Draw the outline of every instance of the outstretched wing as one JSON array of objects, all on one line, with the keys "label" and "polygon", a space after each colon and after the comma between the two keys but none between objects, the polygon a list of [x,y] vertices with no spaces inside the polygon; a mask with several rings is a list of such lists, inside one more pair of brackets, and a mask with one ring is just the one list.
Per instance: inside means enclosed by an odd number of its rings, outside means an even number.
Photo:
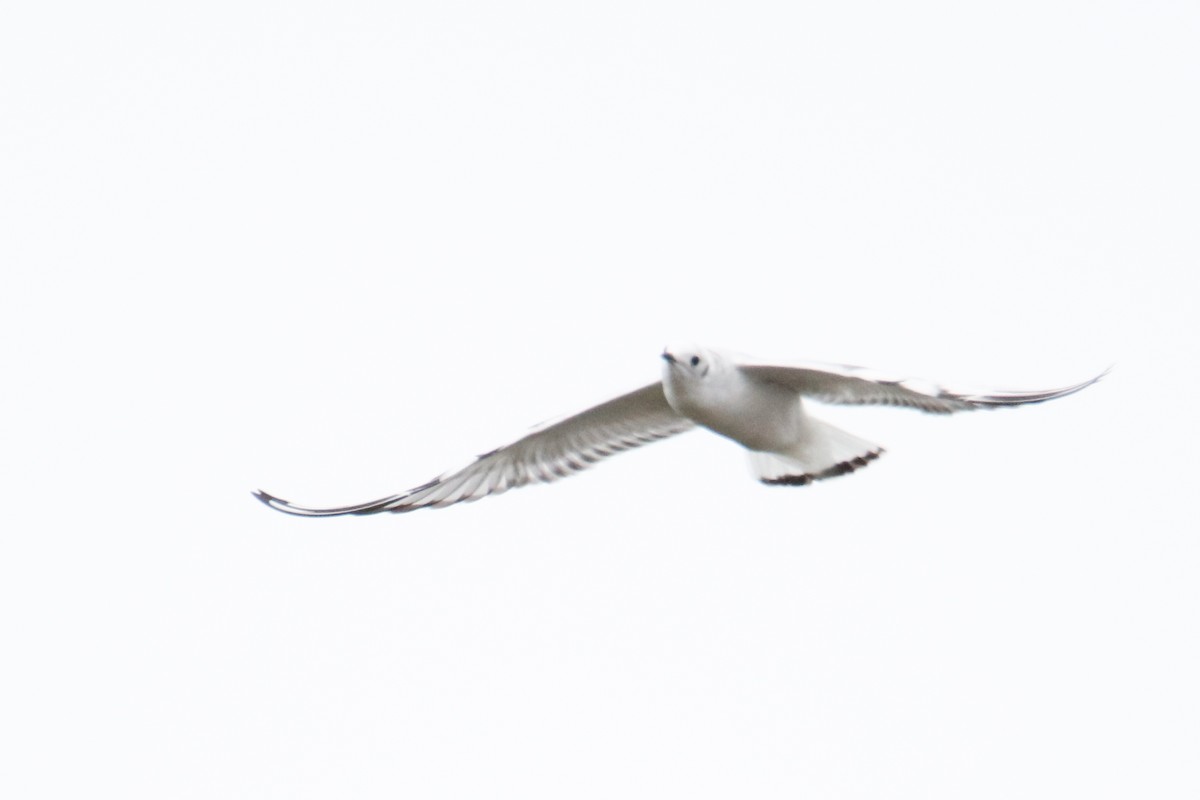
[{"label": "outstretched wing", "polygon": [[825,403],[859,405],[871,404],[909,407],[932,413],[950,413],[959,411],[1037,403],[1070,395],[1091,385],[1106,375],[1107,371],[1081,383],[1061,388],[1037,391],[1009,391],[973,392],[955,391],[924,380],[889,377],[865,368],[849,366],[816,363],[774,364],[737,359],[739,370],[754,379],[786,386],[806,397]]},{"label": "outstretched wing", "polygon": [[681,433],[693,427],[694,423],[674,411],[666,401],[661,383],[654,383],[574,415],[538,426],[523,438],[479,456],[464,468],[451,471],[409,491],[359,505],[324,509],[302,507],[260,491],[254,493],[259,500],[280,511],[301,516],[363,515],[385,512],[405,512],[427,507],[441,507],[460,502],[469,502],[537,481],[551,482],[587,468],[598,461],[620,452]]}]

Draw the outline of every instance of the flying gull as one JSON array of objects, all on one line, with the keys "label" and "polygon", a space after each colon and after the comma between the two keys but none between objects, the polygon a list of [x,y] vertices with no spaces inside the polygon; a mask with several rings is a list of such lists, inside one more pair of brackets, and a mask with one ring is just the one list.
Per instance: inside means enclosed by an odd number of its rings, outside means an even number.
[{"label": "flying gull", "polygon": [[956,392],[925,381],[891,378],[863,368],[814,362],[770,363],[696,345],[665,348],[661,380],[573,415],[537,426],[520,439],[479,456],[463,468],[447,472],[413,489],[371,502],[336,508],[307,508],[257,490],[255,496],[270,507],[294,515],[315,517],[405,512],[472,501],[537,481],[549,483],[568,476],[615,454],[688,431],[698,425],[742,444],[749,452],[751,466],[759,480],[766,485],[799,486],[856,471],[881,456],[884,448],[809,415],[804,399],[833,404],[901,406],[937,414],[1038,403],[1070,395],[1096,383],[1105,373],[1069,387],[1041,391],[976,393]]}]

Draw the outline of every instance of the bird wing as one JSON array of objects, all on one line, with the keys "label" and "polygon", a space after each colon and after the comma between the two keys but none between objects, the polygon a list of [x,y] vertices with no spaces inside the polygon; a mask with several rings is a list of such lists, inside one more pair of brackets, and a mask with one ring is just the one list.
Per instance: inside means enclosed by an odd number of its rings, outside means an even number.
[{"label": "bird wing", "polygon": [[441,507],[461,502],[469,502],[537,481],[551,482],[585,469],[609,456],[689,430],[695,424],[675,411],[667,403],[661,383],[655,383],[570,416],[539,425],[522,438],[477,457],[465,467],[450,471],[408,491],[363,504],[336,508],[318,509],[299,506],[260,491],[254,493],[257,498],[276,510],[300,516],[364,515],[385,512],[405,512],[427,507]]},{"label": "bird wing", "polygon": [[814,362],[798,362],[786,364],[766,363],[738,357],[736,364],[742,372],[753,379],[782,385],[816,401],[834,404],[863,405],[868,404],[910,407],[932,413],[950,413],[960,411],[1038,403],[1073,394],[1100,380],[1108,371],[1080,383],[1060,388],[1035,391],[1001,391],[979,392],[955,391],[931,382],[917,379],[890,377],[865,368]]}]

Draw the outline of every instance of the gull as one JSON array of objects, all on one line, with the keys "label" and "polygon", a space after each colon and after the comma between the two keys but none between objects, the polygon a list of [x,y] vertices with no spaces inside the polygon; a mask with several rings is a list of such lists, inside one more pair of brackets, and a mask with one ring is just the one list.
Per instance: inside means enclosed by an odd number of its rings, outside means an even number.
[{"label": "gull", "polygon": [[752,469],[763,485],[798,486],[854,472],[878,458],[885,449],[808,414],[806,400],[829,404],[899,406],[936,414],[1039,403],[1073,394],[1095,383],[1108,372],[1065,388],[1036,391],[959,392],[922,380],[892,378],[860,367],[812,362],[771,363],[701,346],[669,346],[662,352],[662,380],[617,397],[573,415],[543,423],[518,440],[478,456],[463,468],[452,470],[410,490],[367,503],[335,508],[309,508],[288,502],[259,490],[253,495],[271,508],[294,515],[313,517],[398,513],[473,501],[535,482],[552,482],[585,469],[612,455],[701,427],[739,443],[748,450]]}]

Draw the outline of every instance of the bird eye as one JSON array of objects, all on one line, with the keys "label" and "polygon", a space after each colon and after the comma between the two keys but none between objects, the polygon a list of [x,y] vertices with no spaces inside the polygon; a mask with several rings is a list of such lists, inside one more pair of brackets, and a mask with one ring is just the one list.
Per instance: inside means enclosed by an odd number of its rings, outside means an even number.
[{"label": "bird eye", "polygon": [[693,355],[690,360],[690,364],[693,366],[697,366],[700,362],[700,357]]}]

